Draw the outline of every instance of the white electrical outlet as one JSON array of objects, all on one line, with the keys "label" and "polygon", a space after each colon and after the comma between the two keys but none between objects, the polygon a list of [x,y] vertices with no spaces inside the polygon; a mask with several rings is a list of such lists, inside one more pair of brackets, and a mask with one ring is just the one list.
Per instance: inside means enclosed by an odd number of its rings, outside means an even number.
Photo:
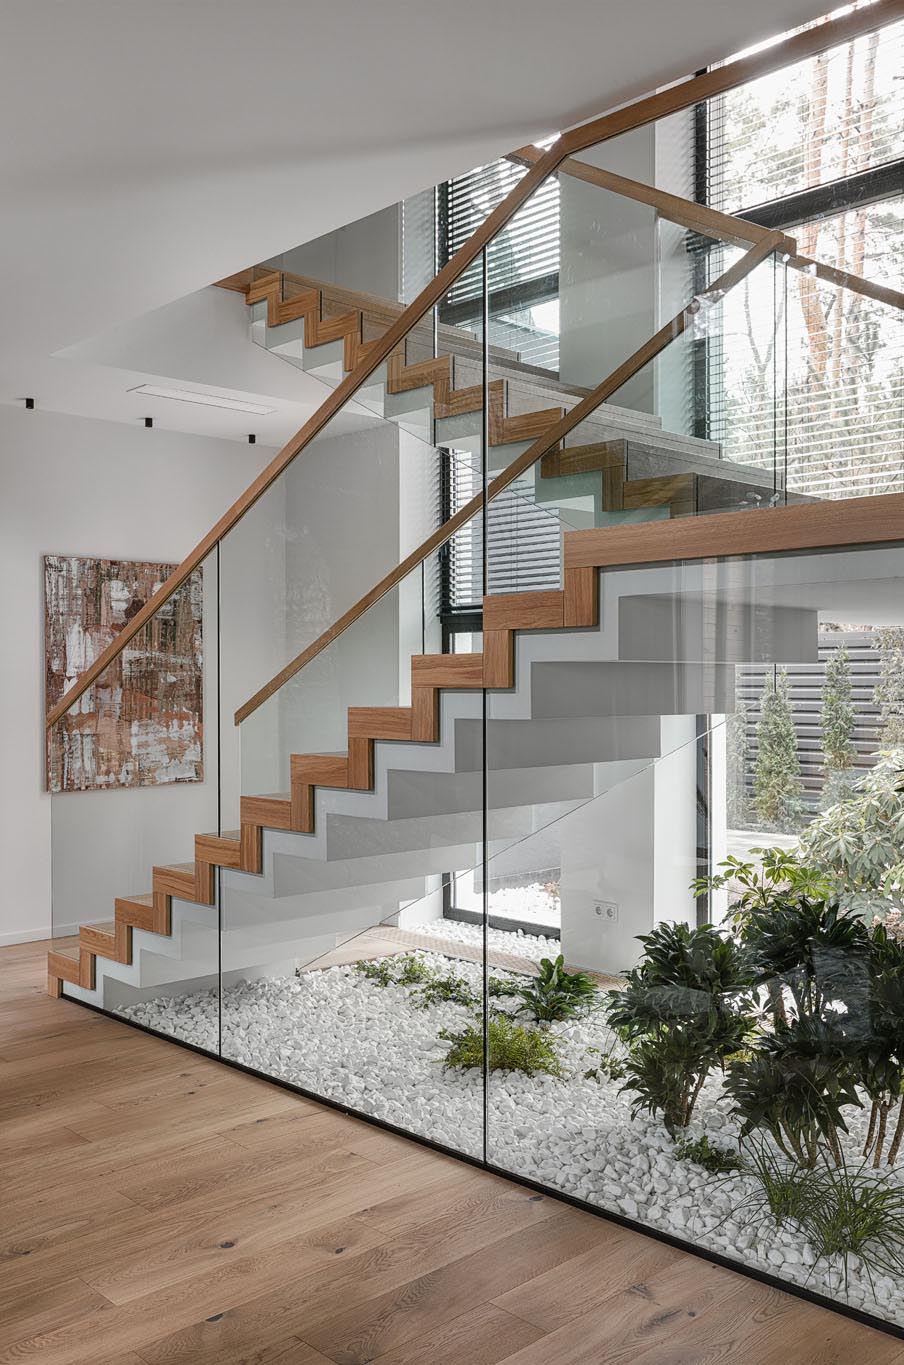
[{"label": "white electrical outlet", "polygon": [[609,923],[617,923],[619,916],[619,908],[618,903],[612,902],[600,902],[595,904],[595,912],[597,916]]}]

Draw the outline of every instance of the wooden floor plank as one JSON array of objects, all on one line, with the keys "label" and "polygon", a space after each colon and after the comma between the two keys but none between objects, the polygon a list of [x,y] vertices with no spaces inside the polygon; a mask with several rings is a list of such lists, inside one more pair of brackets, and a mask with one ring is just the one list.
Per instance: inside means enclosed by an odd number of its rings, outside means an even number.
[{"label": "wooden floor plank", "polygon": [[498,1365],[522,1348],[543,1338],[545,1334],[530,1324],[499,1309],[492,1304],[487,1303],[379,1357],[379,1365],[460,1365]]},{"label": "wooden floor plank", "polygon": [[701,1260],[415,1144],[44,993],[46,942],[0,950],[0,1363],[39,1360],[44,1365],[357,1365],[366,1360],[389,1365],[702,1365],[742,1361],[756,1365],[904,1365],[904,1344]]}]

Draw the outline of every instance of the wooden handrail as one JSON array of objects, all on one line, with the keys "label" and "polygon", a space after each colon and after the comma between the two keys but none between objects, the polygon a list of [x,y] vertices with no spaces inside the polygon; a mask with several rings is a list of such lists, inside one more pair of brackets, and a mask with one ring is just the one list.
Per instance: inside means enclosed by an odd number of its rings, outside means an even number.
[{"label": "wooden handrail", "polygon": [[[586,418],[687,329],[692,310],[686,307],[666,324],[575,406],[569,410],[488,484],[485,497],[482,492],[471,499],[325,631],[264,685],[235,712],[235,725],[243,722],[428,557],[444,544],[488,502],[492,500],[563,439],[565,435]],[[795,249],[795,242],[779,232],[772,232],[751,247],[745,255],[700,293],[720,298],[743,279],[772,252]]]},{"label": "wooden handrail", "polygon": [[[741,217],[730,215],[571,157],[567,157],[559,164],[558,171],[613,193],[650,206],[667,219],[692,231],[739,245],[757,242],[770,230]],[[802,272],[810,273],[827,282],[904,310],[904,293],[817,260],[794,253],[786,264]],[[511,153],[508,160],[533,166],[541,154],[538,148],[528,146]]]},{"label": "wooden handrail", "polygon": [[371,345],[357,365],[224,514],[141,609],[48,712],[45,723],[48,728],[58,721],[205,559],[220,539],[243,518],[301,451],[313,440],[403,339],[420,318],[446,294],[453,283],[566,156],[676,112],[879,27],[904,14],[904,0],[877,0],[876,4],[812,28],[762,52],[732,61],[606,114],[560,137],[530,170],[385,333]]}]

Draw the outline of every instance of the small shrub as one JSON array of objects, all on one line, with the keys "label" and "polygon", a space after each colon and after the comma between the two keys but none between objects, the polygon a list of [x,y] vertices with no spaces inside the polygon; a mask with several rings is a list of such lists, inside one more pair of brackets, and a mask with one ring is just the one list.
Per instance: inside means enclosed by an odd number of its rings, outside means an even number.
[{"label": "small shrub", "polygon": [[756,1180],[758,1188],[733,1209],[734,1216],[743,1211],[754,1226],[770,1216],[778,1226],[791,1222],[821,1260],[840,1262],[847,1286],[851,1257],[858,1256],[870,1280],[875,1272],[898,1280],[904,1272],[904,1187],[886,1176],[873,1173],[864,1166],[852,1171],[843,1160],[839,1166],[824,1157],[819,1169],[805,1168],[796,1163],[786,1164],[773,1149],[763,1142],[744,1153],[744,1170]]},{"label": "small shrub", "polygon": [[817,1177],[814,1171],[795,1162],[787,1163],[765,1140],[745,1146],[742,1155],[742,1170],[756,1181],[758,1187],[732,1210],[733,1215],[743,1212],[752,1225],[758,1226],[769,1216],[779,1228],[787,1222],[793,1222],[802,1228],[806,1221],[809,1208],[818,1197]]},{"label": "small shrub", "polygon": [[415,1008],[422,1009],[441,1004],[454,1004],[469,1008],[475,1008],[479,1003],[478,997],[465,978],[452,972],[446,975],[435,974],[419,989],[415,991],[412,997],[412,1004]]},{"label": "small shrub", "polygon": [[[528,1075],[543,1073],[561,1078],[564,1072],[553,1041],[548,1033],[522,1026],[501,1013],[488,1018],[489,1071],[518,1071]],[[484,1037],[482,1027],[472,1024],[459,1031],[441,1030],[439,1037],[451,1044],[443,1063],[443,1069],[457,1068],[461,1069],[484,1068]]]},{"label": "small shrub", "polygon": [[396,960],[401,966],[401,971],[396,974],[395,979],[398,984],[405,986],[418,985],[432,980],[435,974],[425,961],[413,954],[408,954]]},{"label": "small shrub", "polygon": [[591,1008],[597,1002],[598,994],[596,984],[590,976],[583,972],[566,972],[564,965],[564,957],[560,954],[554,961],[547,958],[541,959],[538,975],[519,987],[516,994],[523,1001],[518,1013],[528,1013],[537,1023],[546,1024],[575,1017]]},{"label": "small shrub", "polygon": [[742,1170],[742,1162],[739,1154],[710,1143],[709,1138],[705,1135],[695,1141],[687,1140],[680,1142],[675,1148],[674,1153],[677,1159],[691,1162],[702,1167],[712,1174],[728,1174]]},{"label": "small shrub", "polygon": [[515,976],[507,976],[503,978],[492,976],[488,976],[487,989],[489,998],[509,998],[517,996],[522,986],[521,980]]},{"label": "small shrub", "polygon": [[608,1049],[592,1047],[587,1048],[588,1054],[598,1058],[595,1064],[582,1073],[585,1080],[593,1080],[599,1082],[606,1080],[615,1081],[624,1079],[626,1073],[625,1058],[615,1055],[615,1046],[613,1042]]},{"label": "small shrub", "polygon": [[854,1172],[827,1162],[815,1178],[816,1198],[807,1202],[802,1224],[819,1259],[841,1261],[846,1285],[848,1281],[850,1257],[859,1256],[869,1277],[875,1272],[899,1279],[904,1272],[904,1188],[885,1177],[868,1172],[862,1167]]},{"label": "small shrub", "polygon": [[381,988],[387,987],[394,982],[391,959],[383,958],[373,961],[361,960],[356,963],[354,968],[357,973]]},{"label": "small shrub", "polygon": [[608,1023],[628,1046],[625,1089],[636,1092],[632,1111],[659,1114],[672,1137],[689,1123],[698,1097],[710,1071],[745,1045],[753,1024],[751,989],[752,980],[745,954],[735,942],[707,925],[692,930],[681,924],[661,924],[649,935],[639,936],[645,953],[639,966],[626,973],[624,990],[609,993]]}]

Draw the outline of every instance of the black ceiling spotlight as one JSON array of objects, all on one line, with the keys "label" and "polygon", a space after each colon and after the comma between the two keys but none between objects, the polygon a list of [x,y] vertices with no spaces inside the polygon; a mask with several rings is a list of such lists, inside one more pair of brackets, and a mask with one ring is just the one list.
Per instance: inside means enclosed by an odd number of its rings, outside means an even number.
[{"label": "black ceiling spotlight", "polygon": [[35,406],[35,401],[33,397],[26,397],[24,400],[25,410],[34,410]]},{"label": "black ceiling spotlight", "polygon": [[256,444],[256,434],[248,434],[248,444]]},{"label": "black ceiling spotlight", "polygon": [[144,417],[144,426],[149,429],[153,427],[153,423],[154,419],[151,417]]}]

